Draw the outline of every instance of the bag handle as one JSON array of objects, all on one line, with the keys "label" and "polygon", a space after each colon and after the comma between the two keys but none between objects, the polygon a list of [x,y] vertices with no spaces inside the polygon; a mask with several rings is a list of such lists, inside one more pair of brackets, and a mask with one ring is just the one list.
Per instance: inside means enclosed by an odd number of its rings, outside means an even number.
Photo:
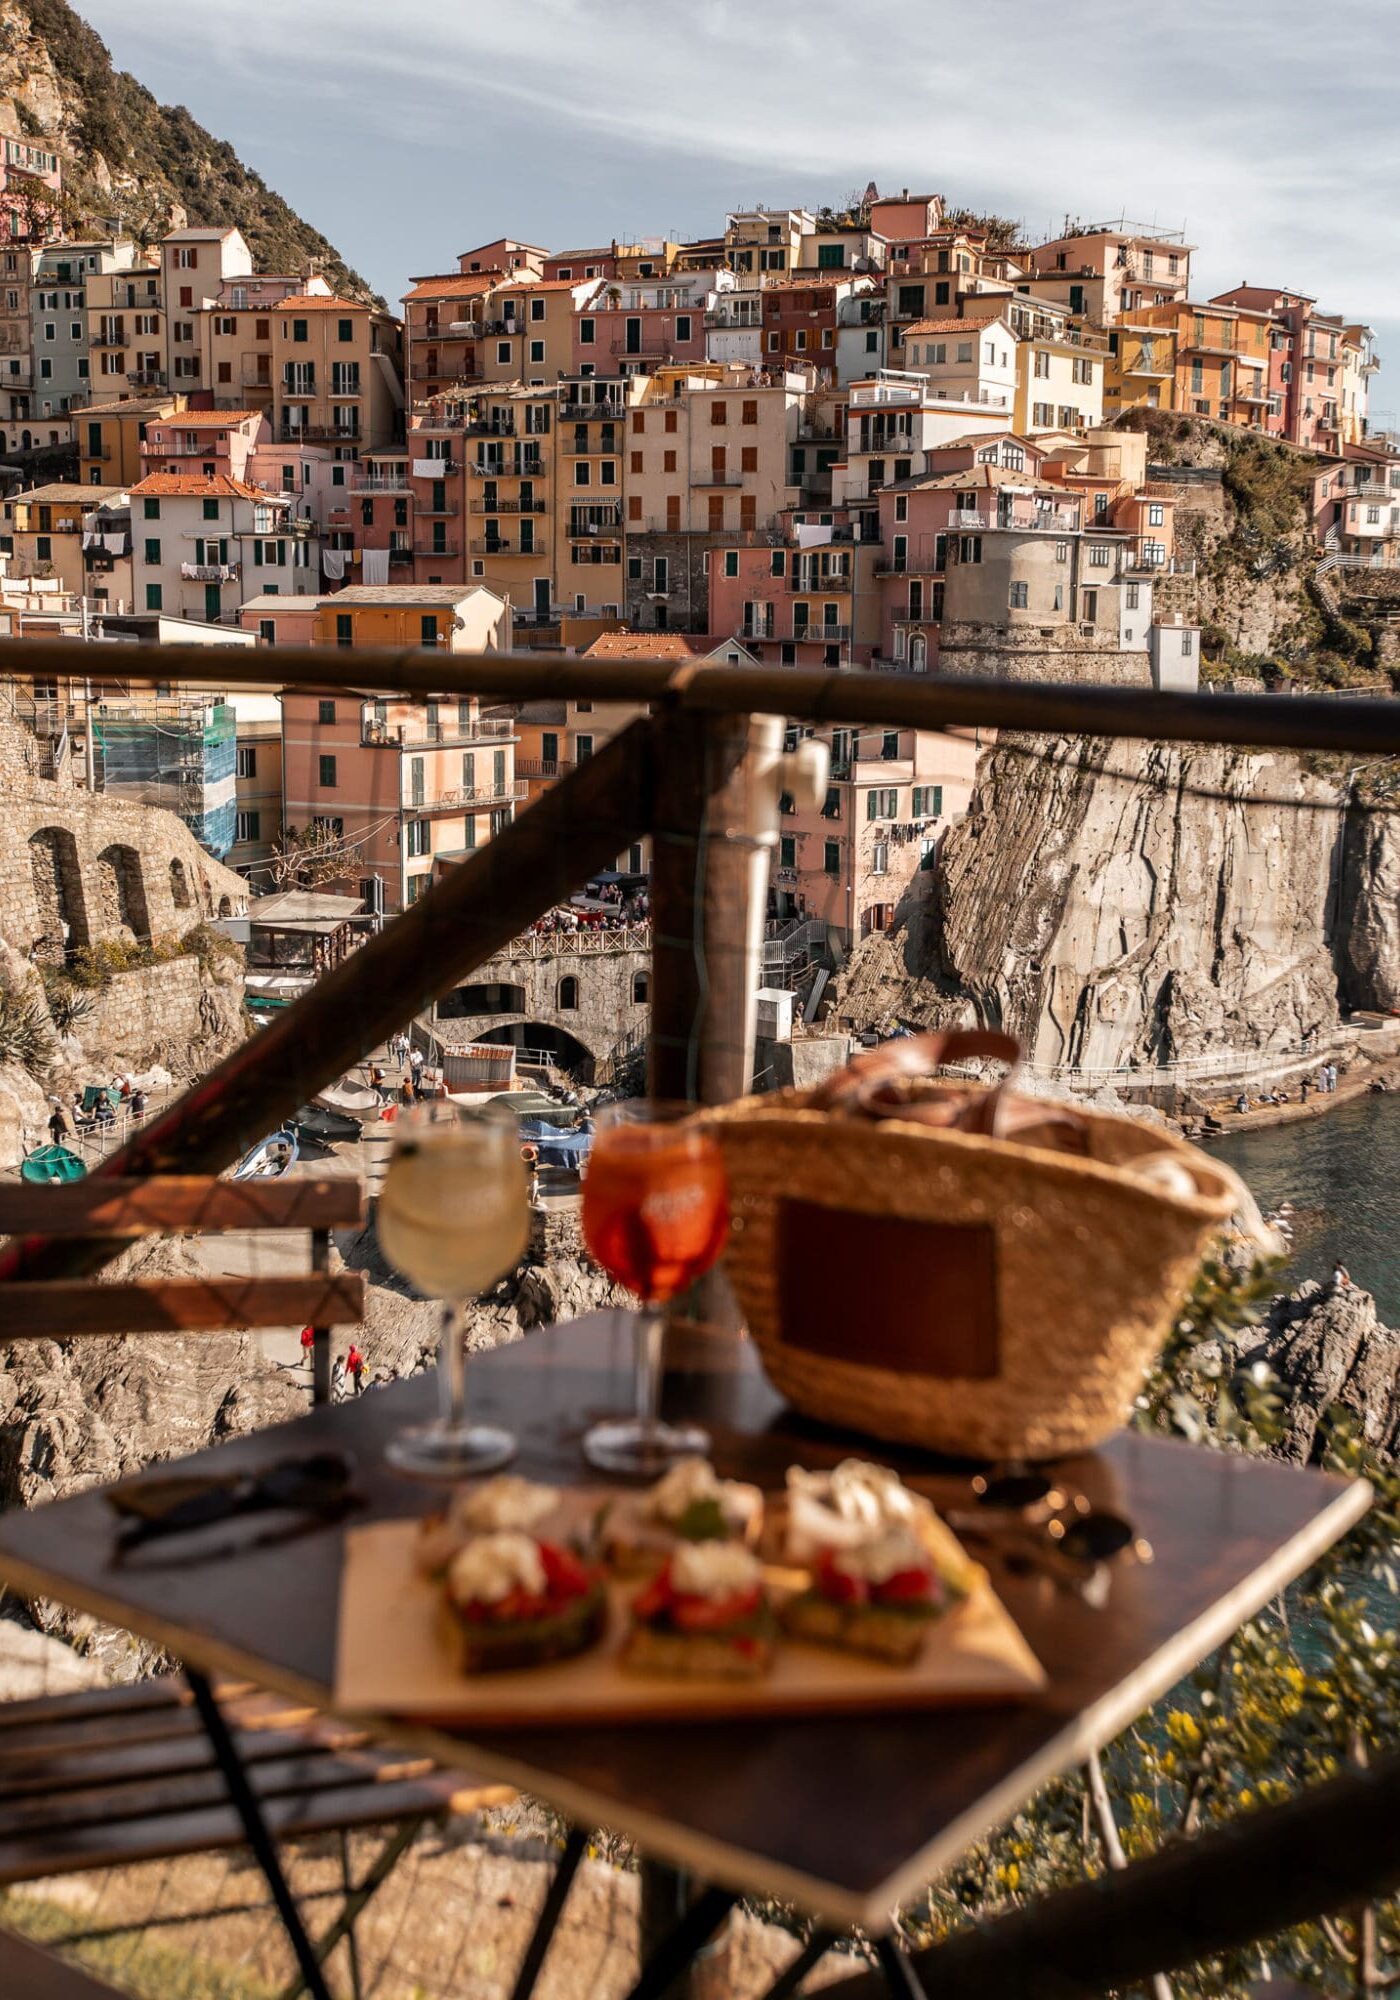
[{"label": "bag handle", "polygon": [[[813,1108],[875,1118],[892,1115],[994,1135],[1003,1092],[1020,1057],[1020,1043],[1009,1034],[984,1028],[935,1032],[893,1040],[861,1054],[817,1090],[810,1101]],[[952,1084],[937,1086],[945,1094],[908,1104],[898,1086],[912,1079],[926,1079],[941,1065],[973,1058],[999,1060],[1009,1065],[1002,1078],[985,1091]]]}]

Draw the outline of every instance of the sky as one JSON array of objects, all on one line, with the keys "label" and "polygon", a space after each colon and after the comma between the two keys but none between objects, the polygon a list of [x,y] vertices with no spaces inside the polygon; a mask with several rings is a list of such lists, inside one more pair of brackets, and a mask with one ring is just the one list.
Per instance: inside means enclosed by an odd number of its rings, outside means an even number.
[{"label": "sky", "polygon": [[1185,0],[1152,12],[1097,0],[801,0],[406,0],[76,0],[119,64],[226,140],[393,303],[413,276],[454,269],[457,252],[505,233],[559,250],[637,236],[716,234],[731,206],[819,206],[874,181],[1021,218],[1031,239],[1058,233],[1066,216],[1183,228],[1197,247],[1192,289],[1199,298],[1242,281],[1292,287],[1376,328],[1385,368],[1372,387],[1373,421],[1400,407],[1400,0]]}]

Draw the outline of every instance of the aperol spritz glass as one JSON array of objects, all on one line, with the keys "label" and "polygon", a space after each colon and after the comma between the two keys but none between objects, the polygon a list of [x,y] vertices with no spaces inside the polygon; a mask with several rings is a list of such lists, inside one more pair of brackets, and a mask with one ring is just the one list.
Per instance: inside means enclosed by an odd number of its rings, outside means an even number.
[{"label": "aperol spritz glass", "polygon": [[713,1136],[694,1125],[695,1105],[638,1098],[609,1106],[600,1112],[582,1197],[583,1237],[598,1264],[643,1301],[637,1316],[636,1413],[597,1422],[584,1436],[583,1451],[592,1464],[611,1472],[652,1477],[679,1456],[707,1452],[709,1436],[694,1424],[664,1422],[659,1415],[665,1308],[713,1265],[725,1243],[729,1225],[728,1195],[720,1150]]}]

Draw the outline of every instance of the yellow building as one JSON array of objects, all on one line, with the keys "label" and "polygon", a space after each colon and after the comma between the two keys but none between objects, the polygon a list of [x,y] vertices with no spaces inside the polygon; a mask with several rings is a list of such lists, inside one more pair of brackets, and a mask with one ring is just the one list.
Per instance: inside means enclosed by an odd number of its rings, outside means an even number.
[{"label": "yellow building", "polygon": [[287,296],[270,311],[271,333],[272,412],[276,441],[334,446],[339,457],[355,459],[362,449],[394,443],[403,405],[401,324],[385,311],[331,296],[302,292]]},{"label": "yellow building", "polygon": [[145,476],[141,453],[149,421],[169,416],[188,407],[185,394],[168,392],[88,405],[71,411],[82,485],[132,487]]},{"label": "yellow building", "polygon": [[[53,577],[72,596],[100,594],[114,605],[131,599],[131,574],[128,491],[120,487],[56,483],[32,489],[4,501],[3,513],[10,542],[8,573],[16,578]],[[95,525],[110,538],[113,548],[110,552],[105,542],[89,553],[83,546],[89,519],[100,510],[104,518]],[[115,551],[118,540],[125,543],[125,551]],[[110,588],[112,575],[117,574],[117,588]],[[103,573],[99,577],[94,566],[100,561]]]},{"label": "yellow building", "polygon": [[575,316],[604,291],[603,282],[531,279],[498,287],[488,301],[484,336],[477,343],[479,373],[484,381],[538,386],[551,385],[574,370]]},{"label": "yellow building", "polygon": [[1125,318],[1109,331],[1105,370],[1104,407],[1108,418],[1135,407],[1173,409],[1176,405],[1177,340],[1174,325],[1146,326]]},{"label": "yellow building", "polygon": [[1340,377],[1338,401],[1340,441],[1343,445],[1360,443],[1366,438],[1369,427],[1369,394],[1370,380],[1380,366],[1372,330],[1367,326],[1356,324],[1346,326],[1340,345]]},{"label": "yellow building", "polygon": [[92,394],[100,399],[167,388],[166,359],[167,343],[161,272],[158,267],[139,267],[135,269],[89,273],[85,286]]},{"label": "yellow building", "polygon": [[554,535],[558,392],[503,388],[476,394],[460,404],[455,424],[465,469],[467,577],[510,602],[520,624],[551,624],[558,601],[553,566],[559,543]]}]

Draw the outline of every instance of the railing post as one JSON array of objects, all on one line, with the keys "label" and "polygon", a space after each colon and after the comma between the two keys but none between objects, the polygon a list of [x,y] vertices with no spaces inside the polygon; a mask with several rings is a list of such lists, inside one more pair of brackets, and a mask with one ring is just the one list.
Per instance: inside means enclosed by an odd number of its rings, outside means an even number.
[{"label": "railing post", "polygon": [[656,721],[658,762],[651,879],[652,944],[650,1090],[654,1096],[716,1104],[746,1093],[751,1084],[757,965],[750,962],[752,829],[756,823],[753,774],[746,764],[752,717],[689,712],[664,715]]}]

